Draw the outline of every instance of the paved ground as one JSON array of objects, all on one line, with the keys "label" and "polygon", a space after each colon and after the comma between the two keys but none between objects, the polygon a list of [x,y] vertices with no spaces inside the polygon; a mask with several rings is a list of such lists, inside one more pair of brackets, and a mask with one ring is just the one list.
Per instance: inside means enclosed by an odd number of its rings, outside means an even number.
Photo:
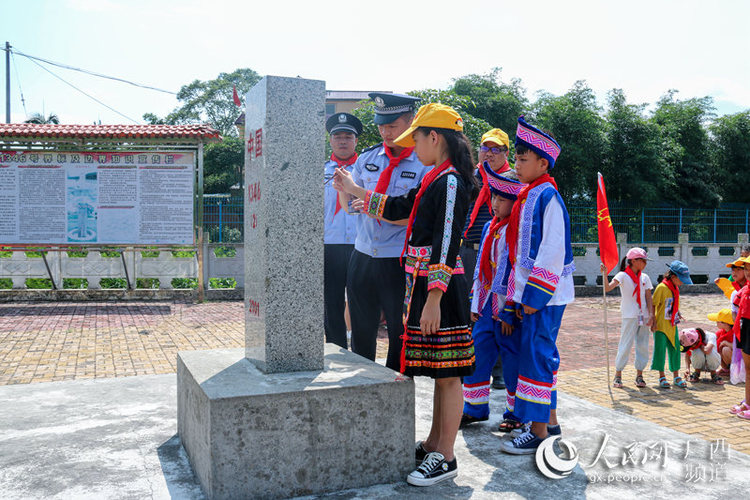
[{"label": "paved ground", "polygon": [[[174,373],[176,354],[179,350],[243,347],[244,343],[242,302],[218,302],[199,304],[156,302],[121,302],[117,303],[24,303],[0,304],[0,385],[33,384],[43,382]],[[728,408],[742,399],[744,387],[727,385],[719,387],[704,383],[693,385],[686,391],[676,389],[662,390],[655,387],[657,376],[647,371],[648,389],[637,389],[631,384],[635,374],[631,365],[624,371],[626,389],[613,390],[614,400],[606,389],[606,360],[603,344],[601,299],[584,298],[571,305],[566,312],[558,343],[562,361],[559,381],[561,390],[598,404],[705,439],[726,438],[736,450],[750,454],[750,423],[729,415]],[[718,295],[684,296],[682,309],[688,326],[712,327],[705,317],[706,313],[724,307],[725,299]],[[618,299],[610,300],[609,321],[610,357],[613,363],[619,334]],[[381,332],[379,356],[385,357],[385,333]]]}]

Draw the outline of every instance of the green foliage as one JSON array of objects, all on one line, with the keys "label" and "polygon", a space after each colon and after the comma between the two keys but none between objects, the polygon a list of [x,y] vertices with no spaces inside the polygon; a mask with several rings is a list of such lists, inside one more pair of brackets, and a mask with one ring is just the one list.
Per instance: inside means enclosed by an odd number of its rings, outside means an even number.
[{"label": "green foliage", "polygon": [[583,198],[588,199],[595,197],[596,183],[596,174],[602,163],[605,143],[604,122],[594,94],[584,81],[577,81],[567,93],[559,97],[546,93],[541,94],[534,106],[533,112],[526,117],[529,122],[541,129],[549,131],[561,145],[562,151],[551,172],[556,181],[562,195],[567,199]]},{"label": "green foliage", "polygon": [[627,104],[624,92],[620,89],[612,89],[608,95],[608,110],[605,116],[604,134],[606,143],[601,167],[601,171],[606,180],[607,194],[610,199],[642,206],[659,205],[662,193],[670,186],[674,186],[675,182],[674,173],[669,165],[661,158],[660,149],[661,143],[658,126],[643,116],[645,105]]},{"label": "green foliage", "polygon": [[52,289],[52,283],[51,279],[47,278],[29,278],[25,280],[26,288],[31,289]]},{"label": "green foliage", "polygon": [[63,278],[63,289],[88,289],[88,280],[84,278]]},{"label": "green foliage", "polygon": [[0,278],[0,289],[12,289],[12,279],[10,278]]},{"label": "green foliage", "polygon": [[160,280],[157,278],[136,278],[136,288],[143,289],[159,289],[160,285]]},{"label": "green foliage", "polygon": [[715,177],[720,183],[724,196],[723,201],[746,203],[750,203],[750,190],[747,189],[748,177],[750,170],[750,110],[717,118],[709,129],[713,137],[713,146],[711,154],[714,160]]},{"label": "green foliage", "polygon": [[173,257],[178,258],[190,258],[194,257],[196,252],[192,250],[175,250],[171,251]]},{"label": "green foliage", "polygon": [[104,289],[123,289],[127,288],[127,282],[125,278],[101,278],[100,283],[100,287]]},{"label": "green foliage", "polygon": [[106,258],[119,258],[122,252],[123,251],[115,248],[101,248],[100,253],[101,257]]},{"label": "green foliage", "polygon": [[657,102],[652,121],[658,125],[661,132],[662,151],[669,170],[673,171],[676,182],[663,194],[666,200],[680,206],[717,207],[720,201],[719,188],[715,174],[710,167],[710,142],[705,124],[714,116],[713,98],[708,97],[679,100],[675,98],[677,91],[671,90]]},{"label": "green foliage", "polygon": [[196,289],[198,286],[198,282],[196,278],[174,278],[171,282],[173,288],[178,289]]},{"label": "green foliage", "polygon": [[24,123],[37,124],[59,124],[60,122],[58,115],[51,113],[47,116],[45,116],[41,113],[37,112],[31,115]]},{"label": "green foliage", "polygon": [[243,243],[243,237],[242,230],[236,227],[231,227],[225,224],[222,228],[222,237],[220,241],[219,236],[219,225],[208,227],[207,233],[208,241],[212,243],[217,243],[221,241],[223,243]]},{"label": "green foliage", "polygon": [[0,247],[0,258],[10,258],[12,255],[12,251],[8,251],[2,249],[8,247]]},{"label": "green foliage", "polygon": [[24,252],[27,258],[42,258],[42,256],[47,254],[47,251],[43,250],[42,248],[38,248],[39,251],[33,250]]},{"label": "green foliage", "polygon": [[[141,251],[141,256],[144,258],[156,258],[160,255],[160,251],[156,250],[145,250]],[[159,248],[157,247],[150,247],[153,248]]]},{"label": "green foliage", "polygon": [[236,287],[236,280],[233,278],[209,278],[209,287],[213,289],[232,289]]},{"label": "green foliage", "polygon": [[220,258],[232,258],[236,257],[236,247],[229,247],[225,246],[223,247],[217,247],[213,249],[215,257]]},{"label": "green foliage", "polygon": [[196,80],[189,84],[183,86],[177,94],[177,99],[183,104],[161,119],[150,112],[142,116],[148,123],[157,124],[161,123],[167,124],[209,123],[225,137],[237,137],[238,133],[234,124],[242,110],[233,103],[233,86],[236,85],[238,94],[243,97],[251,87],[261,79],[260,75],[251,69],[247,68],[241,68],[229,73],[220,73],[216,79],[206,81]]},{"label": "green foliage", "polygon": [[66,255],[70,258],[85,258],[88,254],[89,252],[85,250],[69,250]]},{"label": "green foliage", "polygon": [[232,137],[225,137],[222,142],[207,144],[204,150],[204,193],[208,194],[217,193],[228,193],[231,186],[242,181],[244,158],[244,144],[242,138]]},{"label": "green foliage", "polygon": [[494,68],[491,72],[484,75],[472,74],[455,79],[451,90],[459,95],[469,97],[471,104],[465,108],[466,112],[490,124],[490,128],[496,127],[504,130],[512,139],[515,134],[517,119],[529,106],[526,96],[526,91],[522,86],[521,80],[513,79],[507,84],[500,79],[501,68]]}]

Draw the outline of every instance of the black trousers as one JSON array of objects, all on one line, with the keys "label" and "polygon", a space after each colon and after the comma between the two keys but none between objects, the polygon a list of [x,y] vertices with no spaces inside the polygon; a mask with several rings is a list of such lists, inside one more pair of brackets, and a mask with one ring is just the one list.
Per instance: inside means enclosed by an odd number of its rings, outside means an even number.
[{"label": "black trousers", "polygon": [[403,327],[403,306],[405,295],[405,274],[399,258],[373,258],[354,249],[349,264],[347,290],[352,327],[352,351],[373,361],[376,355],[376,342],[381,309],[384,313],[388,329],[389,345],[386,366],[396,371],[400,369]]},{"label": "black trousers", "polygon": [[345,292],[349,262],[354,246],[353,244],[324,244],[324,326],[326,341],[347,349],[347,342],[345,316]]}]

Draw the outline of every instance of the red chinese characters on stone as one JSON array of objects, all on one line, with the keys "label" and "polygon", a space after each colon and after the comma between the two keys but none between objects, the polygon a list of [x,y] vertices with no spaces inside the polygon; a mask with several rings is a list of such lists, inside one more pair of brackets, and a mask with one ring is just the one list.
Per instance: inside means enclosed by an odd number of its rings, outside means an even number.
[{"label": "red chinese characters on stone", "polygon": [[255,132],[255,157],[258,157],[262,155],[262,127],[261,129],[257,129]]},{"label": "red chinese characters on stone", "polygon": [[260,182],[256,182],[248,186],[248,203],[251,203],[259,201],[261,197],[261,187]]},{"label": "red chinese characters on stone", "polygon": [[260,306],[259,302],[249,299],[248,304],[248,311],[250,315],[258,317],[260,316]]},{"label": "red chinese characters on stone", "polygon": [[248,154],[252,159],[254,148],[254,137],[252,133],[249,136],[247,143],[247,150]]}]

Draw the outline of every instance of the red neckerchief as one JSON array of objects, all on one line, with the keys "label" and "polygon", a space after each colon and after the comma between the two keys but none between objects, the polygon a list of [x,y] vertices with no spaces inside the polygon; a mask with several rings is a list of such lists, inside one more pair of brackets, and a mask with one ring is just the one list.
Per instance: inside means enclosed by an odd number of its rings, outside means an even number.
[{"label": "red neckerchief", "polygon": [[[492,214],[491,199],[491,194],[488,183],[487,174],[481,163],[477,165],[477,167],[482,178],[482,186],[471,213],[470,220],[464,235],[466,237],[471,227],[473,226],[480,209],[484,204]],[[510,170],[510,167],[507,160],[496,173],[502,173]]]},{"label": "red neckerchief", "polygon": [[736,291],[739,291],[742,287],[743,286],[739,283],[735,281],[731,281],[732,284]]},{"label": "red neckerchief", "polygon": [[550,183],[557,189],[556,182],[547,172],[522,189],[516,201],[513,206],[506,232],[506,240],[508,245],[511,264],[515,264],[516,258],[517,243],[519,232],[520,215],[522,206],[525,202],[530,190],[546,182]]},{"label": "red neckerchief", "polygon": [[385,194],[390,182],[393,170],[397,167],[402,160],[411,154],[414,149],[413,147],[408,148],[404,148],[398,156],[394,156],[389,147],[384,144],[384,151],[389,160],[389,164],[380,175],[374,191],[381,194]]},{"label": "red neckerchief", "polygon": [[415,197],[414,203],[410,213],[408,224],[406,230],[406,234],[404,247],[402,251],[401,258],[406,253],[407,248],[413,225],[419,204],[422,196],[429,186],[439,175],[452,166],[449,159],[446,159],[439,167],[434,167],[425,175],[420,184],[420,187]]},{"label": "red neckerchief", "polygon": [[490,260],[491,252],[491,248],[493,245],[493,240],[499,229],[508,223],[510,217],[509,216],[500,220],[496,217],[493,218],[484,242],[483,250],[480,259],[480,267],[481,273],[486,283],[491,283],[492,279],[492,272]]},{"label": "red neckerchief", "polygon": [[679,308],[679,288],[673,284],[671,278],[669,278],[662,281],[672,293],[673,297],[673,303],[670,324],[675,327],[676,324],[676,318]]},{"label": "red neckerchief", "polygon": [[688,347],[686,352],[690,352],[696,349],[704,347],[706,344],[703,339],[699,331],[699,338],[697,343],[692,346]]},{"label": "red neckerchief", "polygon": [[[338,168],[347,167],[354,164],[358,157],[356,151],[353,156],[346,160],[340,160],[335,154],[331,153],[331,161],[334,161],[337,165]],[[341,209],[340,201],[338,195],[336,197],[336,205],[334,213],[334,217]]]},{"label": "red neckerchief", "polygon": [[641,308],[640,285],[640,280],[641,272],[639,271],[637,275],[629,265],[625,270],[625,273],[631,278],[635,285],[635,289],[633,295],[635,295],[639,308],[639,312]]}]

